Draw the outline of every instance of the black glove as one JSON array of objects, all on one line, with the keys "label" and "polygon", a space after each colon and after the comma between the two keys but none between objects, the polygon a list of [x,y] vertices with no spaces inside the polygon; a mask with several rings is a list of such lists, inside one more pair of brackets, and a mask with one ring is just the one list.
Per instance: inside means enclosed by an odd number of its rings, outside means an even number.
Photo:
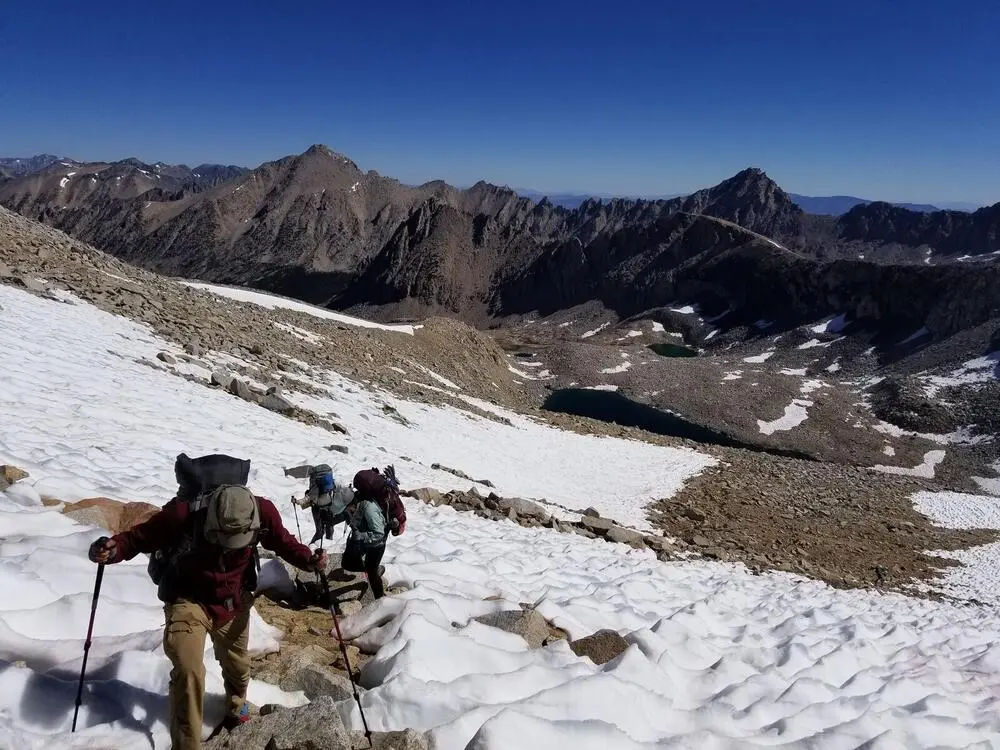
[{"label": "black glove", "polygon": [[317,550],[313,555],[310,561],[310,570],[314,572],[325,572],[327,561],[328,560],[327,553],[323,550]]},{"label": "black glove", "polygon": [[88,552],[88,556],[91,561],[99,564],[114,563],[117,552],[117,546],[113,539],[106,537],[101,537],[91,544]]},{"label": "black glove", "polygon": [[388,520],[388,529],[393,532],[397,532],[399,529],[399,522],[397,518],[393,517]]}]

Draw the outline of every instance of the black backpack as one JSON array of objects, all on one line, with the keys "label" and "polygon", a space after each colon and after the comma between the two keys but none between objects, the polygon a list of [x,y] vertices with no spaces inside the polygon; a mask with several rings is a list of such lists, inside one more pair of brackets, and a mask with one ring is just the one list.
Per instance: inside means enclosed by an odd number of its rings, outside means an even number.
[{"label": "black backpack", "polygon": [[[161,600],[168,594],[176,576],[179,560],[207,542],[204,535],[209,505],[220,492],[234,488],[248,492],[247,485],[251,461],[215,454],[192,459],[185,454],[179,454],[175,464],[175,472],[179,487],[177,497],[168,503],[187,503],[189,507],[188,523],[180,540],[174,545],[156,551],[150,555],[147,571],[152,581],[158,585]],[[249,569],[247,587],[252,591],[256,586],[256,580],[260,565],[257,547],[260,532],[256,530],[250,542],[254,552],[254,565]],[[259,508],[256,516],[259,523]]]}]

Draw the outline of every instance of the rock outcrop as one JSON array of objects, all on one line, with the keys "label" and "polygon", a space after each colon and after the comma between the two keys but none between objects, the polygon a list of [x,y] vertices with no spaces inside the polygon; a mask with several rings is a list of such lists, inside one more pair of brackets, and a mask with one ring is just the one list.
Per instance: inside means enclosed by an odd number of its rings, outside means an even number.
[{"label": "rock outcrop", "polygon": [[[344,725],[335,700],[328,696],[323,696],[299,708],[283,708],[279,706],[265,706],[260,715],[230,732],[225,731],[205,744],[205,750],[360,750],[369,746],[363,732],[348,730]],[[427,750],[430,744],[426,735],[410,730],[391,732],[372,732],[372,745],[375,750]]]}]

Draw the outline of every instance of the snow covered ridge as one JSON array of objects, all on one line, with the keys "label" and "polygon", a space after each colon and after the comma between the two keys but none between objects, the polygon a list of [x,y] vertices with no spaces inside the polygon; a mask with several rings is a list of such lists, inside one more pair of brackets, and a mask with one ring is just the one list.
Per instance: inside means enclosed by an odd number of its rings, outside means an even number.
[{"label": "snow covered ridge", "polygon": [[[409,727],[430,730],[440,750],[687,747],[722,748],[991,747],[1000,744],[1000,618],[990,609],[838,589],[785,574],[750,575],[742,566],[711,562],[661,563],[648,551],[478,517],[408,500],[408,532],[391,540],[385,559],[389,580],[411,589],[342,621],[347,635],[377,652],[362,674],[366,714],[374,730]],[[644,519],[643,497],[666,497],[711,460],[695,452],[563,432],[472,398],[469,403],[510,418],[508,427],[461,410],[402,401],[332,373],[308,371],[319,395],[294,394],[298,404],[322,414],[334,410],[350,434],[335,439],[349,446],[349,456],[324,451],[332,435],[143,364],[171,346],[142,326],[74,300],[67,305],[0,285],[0,417],[0,462],[21,465],[33,474],[12,493],[0,493],[0,590],[17,593],[0,602],[0,705],[0,750],[76,748],[164,749],[167,662],[162,652],[162,613],[142,558],[106,569],[79,732],[68,734],[95,570],[85,557],[86,545],[99,533],[38,505],[38,492],[71,500],[97,495],[162,503],[173,489],[172,455],[221,452],[253,458],[252,485],[277,500],[287,526],[295,527],[288,496],[303,487],[282,475],[281,467],[322,458],[339,473],[394,461],[405,485],[467,490],[468,482],[429,468],[432,460],[493,480],[501,493],[594,505],[606,517]],[[532,650],[519,638],[469,620],[485,612],[517,608],[525,601],[574,638],[608,627],[624,635],[631,648],[602,667],[574,655],[564,642]],[[305,699],[258,682],[251,685],[250,700],[295,705]],[[255,618],[252,647],[274,649],[277,634]],[[207,688],[216,700],[222,691],[217,668],[209,656]],[[339,704],[348,725],[360,729],[358,710],[350,699]],[[409,427],[385,415],[387,405],[404,415]]]},{"label": "snow covered ridge", "polygon": [[181,281],[182,285],[209,292],[238,301],[247,302],[269,309],[280,308],[304,313],[315,317],[334,321],[353,326],[405,333],[411,335],[422,326],[404,325],[386,325],[346,315],[298,301],[263,292],[239,288],[197,282]]}]

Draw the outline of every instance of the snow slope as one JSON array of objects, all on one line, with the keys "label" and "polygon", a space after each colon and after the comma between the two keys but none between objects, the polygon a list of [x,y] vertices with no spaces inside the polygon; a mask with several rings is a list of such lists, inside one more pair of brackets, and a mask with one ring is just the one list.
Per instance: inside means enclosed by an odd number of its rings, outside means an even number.
[{"label": "snow slope", "polygon": [[[407,533],[391,540],[385,559],[389,579],[412,588],[342,622],[349,634],[380,649],[363,673],[367,714],[374,729],[412,727],[432,730],[439,748],[723,748],[992,747],[1000,741],[1000,619],[989,609],[839,590],[789,575],[751,575],[741,566],[704,562],[661,564],[650,553],[544,529],[527,529],[410,501]],[[0,459],[31,470],[32,479],[0,497],[0,587],[11,595],[0,602],[0,748],[165,748],[165,661],[159,644],[161,616],[142,561],[107,568],[80,731],[67,735],[94,571],[83,554],[97,533],[37,505],[37,491],[70,499],[97,494],[162,503],[171,494],[173,454],[223,451],[253,458],[252,485],[279,500],[302,487],[282,476],[281,467],[321,457],[332,436],[141,363],[170,346],[140,326],[81,304],[57,303],[0,286]],[[331,374],[315,373],[330,397],[311,396],[317,407],[333,403],[351,435],[338,437],[351,451],[330,461],[338,472],[392,460],[407,485],[469,486],[455,477],[428,469],[430,459],[549,496],[628,499],[629,494],[665,492],[706,464],[698,454],[563,433],[511,414],[509,427],[461,411],[392,400]],[[515,608],[527,601],[576,638],[606,626],[627,636],[629,651],[601,668],[573,654],[563,642],[530,651],[518,638],[469,621],[483,612]],[[256,702],[302,700],[257,683],[250,697]],[[209,691],[217,702],[221,689],[213,660],[209,659]],[[412,424],[408,428],[384,414],[381,404],[393,405]],[[256,628],[254,646],[273,647],[273,633]],[[352,726],[361,726],[352,700],[339,705]],[[290,505],[279,503],[291,525]]]},{"label": "snow slope", "polygon": [[405,325],[386,325],[347,315],[302,302],[259,291],[197,282],[183,281],[184,285],[239,301],[251,303],[270,310],[278,308],[301,312],[318,318],[330,320],[354,326],[406,333],[412,336],[419,326]]}]

